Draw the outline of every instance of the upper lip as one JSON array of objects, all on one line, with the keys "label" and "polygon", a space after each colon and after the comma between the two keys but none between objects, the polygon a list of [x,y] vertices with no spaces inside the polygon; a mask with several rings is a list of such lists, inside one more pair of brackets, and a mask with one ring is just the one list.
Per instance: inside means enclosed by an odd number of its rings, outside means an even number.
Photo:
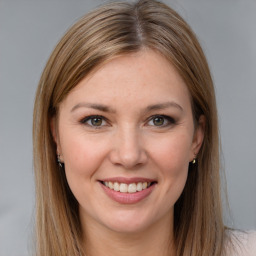
[{"label": "upper lip", "polygon": [[140,177],[129,177],[131,178],[123,177],[110,177],[112,178],[108,178],[100,180],[100,181],[105,182],[115,182],[129,184],[133,183],[146,182],[156,182],[156,180],[148,178]]}]

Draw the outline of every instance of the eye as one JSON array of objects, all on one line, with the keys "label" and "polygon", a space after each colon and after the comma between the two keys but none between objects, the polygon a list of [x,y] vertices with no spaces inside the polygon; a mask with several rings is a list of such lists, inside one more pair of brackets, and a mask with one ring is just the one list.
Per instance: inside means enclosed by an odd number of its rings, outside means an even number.
[{"label": "eye", "polygon": [[99,116],[95,115],[97,116],[89,116],[81,120],[81,123],[84,124],[89,125],[87,126],[97,127],[101,127],[106,125],[107,123],[103,116]]},{"label": "eye", "polygon": [[148,123],[148,124],[152,126],[163,127],[170,125],[175,123],[175,121],[172,117],[163,115],[156,115],[152,117],[151,117]]}]

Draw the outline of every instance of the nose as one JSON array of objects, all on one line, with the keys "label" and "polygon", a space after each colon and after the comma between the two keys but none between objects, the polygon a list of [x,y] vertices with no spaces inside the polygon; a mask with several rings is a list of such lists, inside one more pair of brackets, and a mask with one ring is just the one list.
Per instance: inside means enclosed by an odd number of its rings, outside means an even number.
[{"label": "nose", "polygon": [[131,128],[120,129],[117,131],[113,139],[112,144],[112,149],[110,153],[110,161],[115,165],[119,165],[125,168],[126,169],[133,169],[146,163],[148,159],[148,156],[146,151],[143,145],[142,140],[140,133],[136,128],[133,128],[129,127]]}]

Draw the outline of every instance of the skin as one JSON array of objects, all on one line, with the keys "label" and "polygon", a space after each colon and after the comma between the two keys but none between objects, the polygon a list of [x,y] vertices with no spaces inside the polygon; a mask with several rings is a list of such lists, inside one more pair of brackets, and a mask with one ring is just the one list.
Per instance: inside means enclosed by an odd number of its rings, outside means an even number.
[{"label": "skin", "polygon": [[[204,132],[204,120],[202,116],[196,129],[194,125],[189,92],[186,85],[174,67],[161,55],[151,50],[143,50],[137,53],[117,57],[102,66],[81,81],[68,95],[60,105],[57,125],[51,127],[57,146],[57,151],[65,165],[66,176],[70,187],[79,204],[79,210],[87,255],[163,255],[175,255],[175,249],[172,243],[173,235],[173,221],[174,205],[181,194],[187,178],[189,162],[193,160],[199,150],[203,140]],[[157,182],[149,196],[134,204],[121,204],[110,198],[104,191],[100,182],[113,177],[141,177],[151,179]],[[97,127],[88,117],[94,115],[103,116],[96,121]]]}]

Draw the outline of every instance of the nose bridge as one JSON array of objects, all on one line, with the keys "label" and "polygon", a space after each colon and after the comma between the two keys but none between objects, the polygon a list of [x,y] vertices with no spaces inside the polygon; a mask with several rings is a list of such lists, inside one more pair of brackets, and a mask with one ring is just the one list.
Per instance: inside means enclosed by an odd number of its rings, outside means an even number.
[{"label": "nose bridge", "polygon": [[123,126],[118,129],[115,135],[114,144],[112,155],[112,159],[115,164],[119,164],[124,166],[126,168],[132,168],[140,164],[146,163],[145,162],[147,158],[146,153],[146,152],[143,146],[141,135],[141,131],[136,127],[128,124]]}]

